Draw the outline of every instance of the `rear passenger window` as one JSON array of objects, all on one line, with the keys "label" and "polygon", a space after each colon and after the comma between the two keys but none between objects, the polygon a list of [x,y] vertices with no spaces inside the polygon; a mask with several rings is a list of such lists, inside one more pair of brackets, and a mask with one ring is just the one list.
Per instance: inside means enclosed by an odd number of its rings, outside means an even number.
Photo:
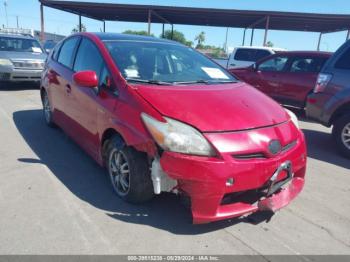
[{"label": "rear passenger window", "polygon": [[255,49],[241,48],[236,51],[234,59],[238,61],[246,61],[255,62],[272,54],[269,51],[265,50]]},{"label": "rear passenger window", "polygon": [[59,52],[59,50],[62,44],[61,43],[57,43],[59,44],[56,44],[52,51],[52,55],[51,56],[53,60],[57,61],[58,56]]},{"label": "rear passenger window", "polygon": [[58,60],[58,62],[65,66],[69,68],[72,68],[73,60],[74,56],[74,52],[76,47],[79,40],[79,38],[78,37],[74,37],[66,40],[63,44],[59,53]]},{"label": "rear passenger window", "polygon": [[236,53],[234,59],[238,61],[249,61],[254,62],[256,50],[254,49],[243,49],[241,48],[236,51]]},{"label": "rear passenger window", "polygon": [[102,56],[101,56],[99,51],[97,48],[90,40],[83,38],[79,47],[74,65],[74,71],[78,72],[79,71],[91,70],[96,72],[97,76],[99,76],[101,72],[103,61]]},{"label": "rear passenger window", "polygon": [[258,70],[261,71],[279,72],[284,70],[285,67],[288,60],[288,57],[274,57],[272,58],[267,60],[262,63],[258,66]]},{"label": "rear passenger window", "polygon": [[348,48],[341,56],[336,63],[335,66],[336,69],[343,69],[350,70],[350,48]]},{"label": "rear passenger window", "polygon": [[299,57],[295,58],[291,65],[290,70],[290,72],[313,72],[315,73],[320,71],[325,62],[326,62],[327,58],[319,57]]}]

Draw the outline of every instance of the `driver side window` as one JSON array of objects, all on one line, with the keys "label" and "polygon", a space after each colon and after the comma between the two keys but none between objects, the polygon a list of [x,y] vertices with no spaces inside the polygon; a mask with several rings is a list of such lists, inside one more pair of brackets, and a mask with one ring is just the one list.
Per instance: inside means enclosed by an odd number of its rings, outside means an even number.
[{"label": "driver side window", "polygon": [[288,59],[287,57],[274,57],[272,58],[267,60],[263,62],[258,66],[258,70],[260,71],[275,72],[279,72],[284,70],[287,63]]}]

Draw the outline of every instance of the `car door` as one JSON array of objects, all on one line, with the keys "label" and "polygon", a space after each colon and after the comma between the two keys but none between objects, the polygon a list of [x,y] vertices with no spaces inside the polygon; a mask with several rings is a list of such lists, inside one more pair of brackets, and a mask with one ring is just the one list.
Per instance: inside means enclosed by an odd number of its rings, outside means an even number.
[{"label": "car door", "polygon": [[[73,82],[67,100],[67,113],[71,127],[72,137],[90,154],[94,157],[96,157],[96,140],[98,139],[97,114],[97,104],[96,100],[99,92],[99,87],[91,88],[80,86]],[[90,70],[94,71],[99,78],[103,64],[103,59],[96,45],[90,40],[84,37],[81,41],[77,51],[73,68],[74,72]]]},{"label": "car door", "polygon": [[72,70],[74,54],[76,50],[78,44],[80,40],[80,37],[76,36],[67,39],[55,50],[50,61],[48,65],[46,76],[48,81],[48,92],[51,102],[53,109],[54,114],[53,116],[56,123],[65,131],[69,131],[69,124],[67,121],[67,111],[66,102],[72,80],[73,71]]},{"label": "car door", "polygon": [[274,55],[267,59],[257,63],[255,67],[256,73],[256,83],[255,87],[263,92],[268,95],[274,98],[276,97],[276,93],[279,87],[280,83],[280,73],[284,71],[287,65],[288,60],[288,56],[278,55]]},{"label": "car door", "polygon": [[280,87],[279,88],[278,94],[281,100],[284,104],[298,107],[303,108],[305,105],[307,96],[314,88],[318,73],[321,69],[325,62],[327,61],[327,57],[305,56],[297,56],[292,58],[290,62],[287,70],[282,74]]}]

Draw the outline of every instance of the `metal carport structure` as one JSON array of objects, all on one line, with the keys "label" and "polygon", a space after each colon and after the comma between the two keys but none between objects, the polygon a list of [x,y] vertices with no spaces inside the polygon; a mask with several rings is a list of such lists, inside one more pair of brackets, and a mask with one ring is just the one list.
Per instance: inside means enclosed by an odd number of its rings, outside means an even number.
[{"label": "metal carport structure", "polygon": [[242,45],[244,45],[246,30],[251,28],[251,45],[253,38],[255,29],[265,29],[263,45],[267,43],[268,30],[282,30],[299,31],[316,32],[320,34],[317,49],[319,50],[322,34],[341,31],[347,31],[347,40],[350,36],[350,15],[342,14],[328,14],[264,11],[239,10],[225,9],[183,7],[144,5],[105,3],[50,0],[38,0],[41,4],[40,10],[41,16],[41,22],[42,40],[44,37],[44,19],[43,6],[60,10],[79,15],[79,28],[81,29],[81,16],[103,21],[103,29],[105,32],[105,21],[143,22],[148,23],[148,32],[150,35],[151,29],[151,23],[162,23],[164,33],[164,24],[171,24],[173,29],[173,24],[225,27],[242,28],[244,29]]}]

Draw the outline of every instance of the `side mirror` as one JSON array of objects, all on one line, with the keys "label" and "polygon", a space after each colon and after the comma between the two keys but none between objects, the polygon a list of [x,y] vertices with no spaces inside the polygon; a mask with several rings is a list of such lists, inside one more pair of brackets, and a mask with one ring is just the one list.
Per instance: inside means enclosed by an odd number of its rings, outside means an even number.
[{"label": "side mirror", "polygon": [[79,86],[90,88],[97,87],[98,85],[98,78],[95,71],[88,70],[86,71],[81,71],[74,74],[73,77],[74,82]]},{"label": "side mirror", "polygon": [[254,65],[253,63],[251,67],[253,71],[257,71],[257,66],[255,62]]}]

